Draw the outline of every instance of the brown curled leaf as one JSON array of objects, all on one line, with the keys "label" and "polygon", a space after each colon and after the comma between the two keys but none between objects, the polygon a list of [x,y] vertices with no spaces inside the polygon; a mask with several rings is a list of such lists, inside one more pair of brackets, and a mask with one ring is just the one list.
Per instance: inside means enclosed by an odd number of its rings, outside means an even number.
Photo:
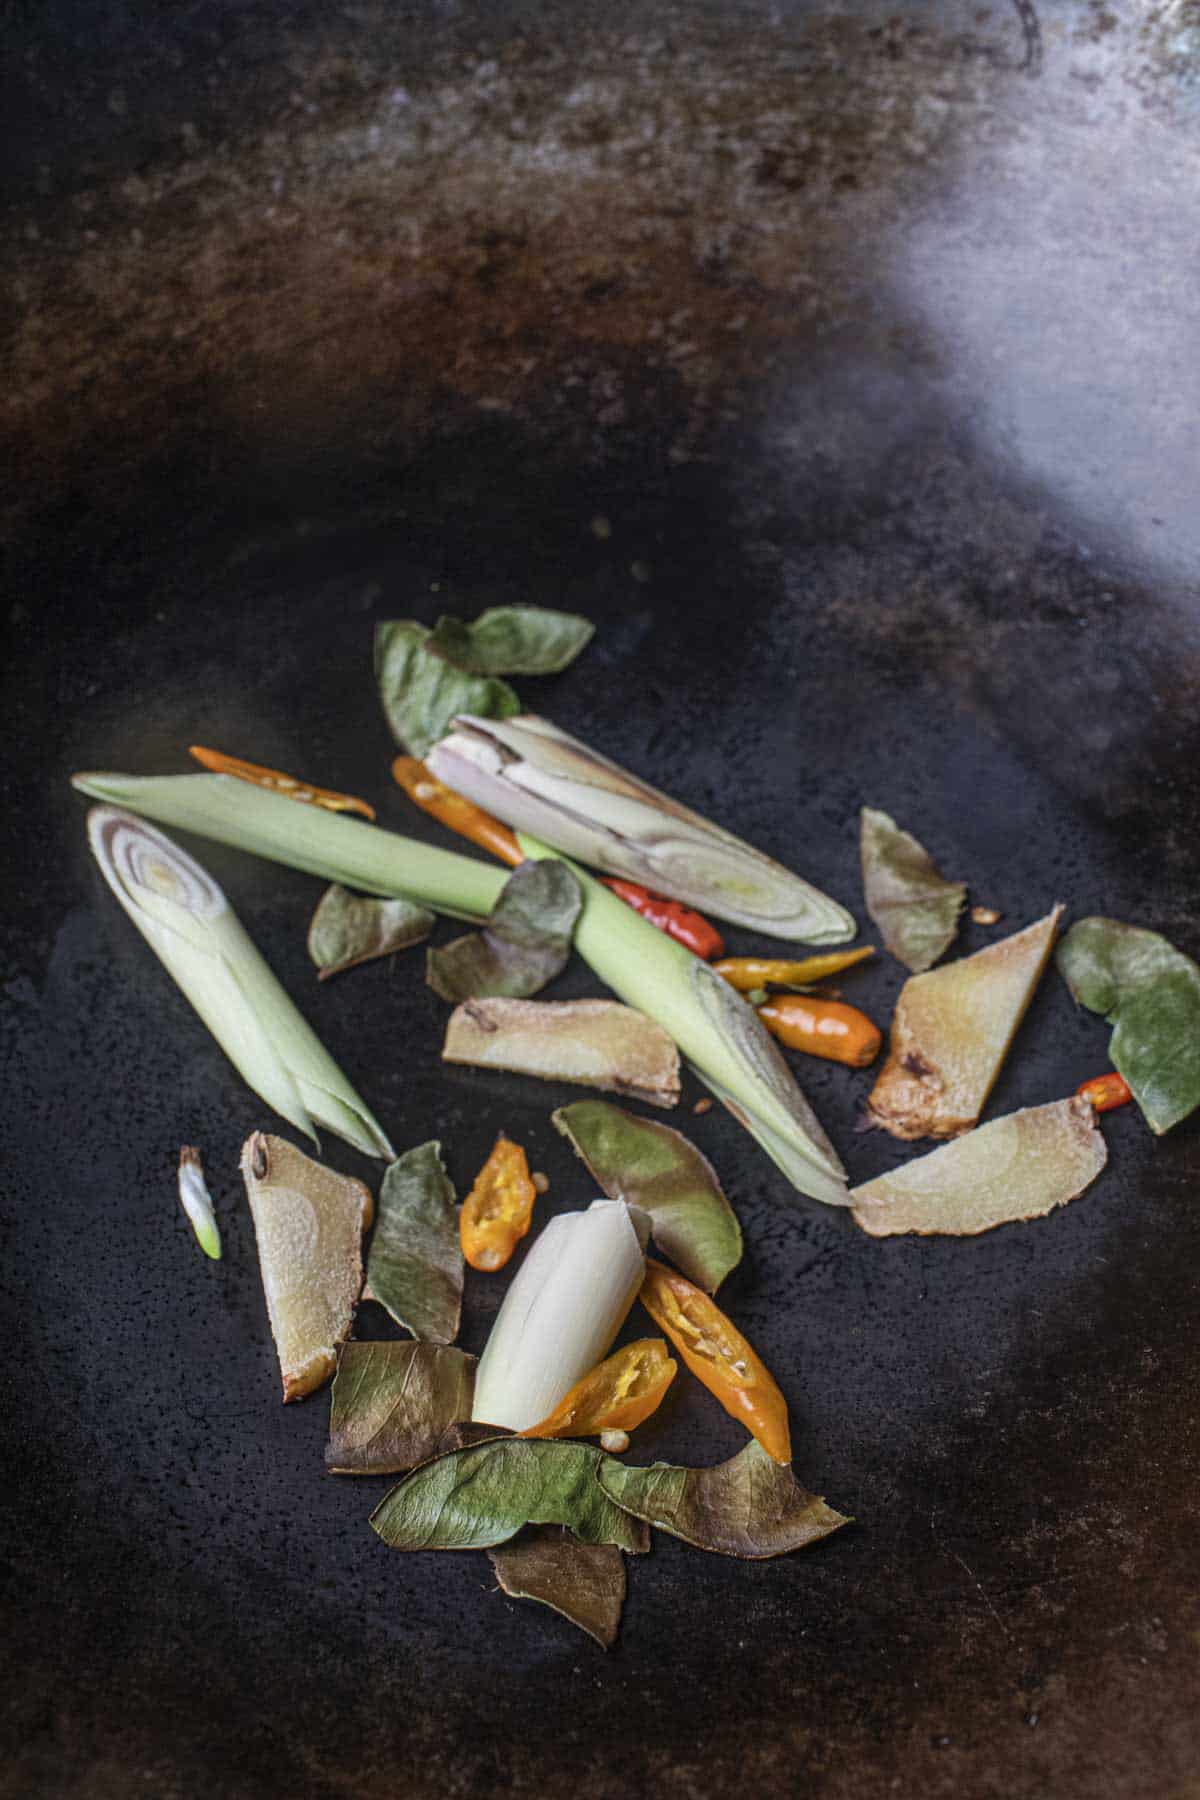
[{"label": "brown curled leaf", "polygon": [[491,996],[530,999],[559,974],[569,959],[573,932],[583,903],[579,882],[565,863],[549,860],[524,862],[510,875],[485,927],[427,952],[427,984],[442,998],[453,1003]]},{"label": "brown curled leaf", "polygon": [[452,1344],[458,1333],[464,1276],[455,1191],[442,1164],[439,1143],[435,1140],[406,1151],[387,1167],[380,1190],[378,1223],[371,1242],[366,1272],[371,1299],[383,1305],[395,1320],[419,1339],[440,1344]]},{"label": "brown curled leaf", "polygon": [[605,1492],[623,1509],[699,1548],[744,1559],[762,1560],[788,1553],[823,1538],[850,1521],[797,1483],[790,1466],[776,1463],[753,1439],[737,1456],[713,1468],[693,1469],[661,1463],[642,1468],[604,1459],[598,1478]]},{"label": "brown curled leaf", "polygon": [[511,1597],[537,1601],[553,1609],[595,1639],[604,1649],[610,1648],[617,1636],[626,1590],[626,1575],[623,1552],[612,1544],[584,1544],[561,1526],[530,1526],[507,1543],[487,1551],[502,1589]]},{"label": "brown curled leaf", "polygon": [[342,1348],[332,1389],[330,1431],[324,1459],[330,1473],[357,1475],[401,1474],[436,1454],[451,1426],[469,1418],[473,1394],[475,1358],[453,1347],[403,1340],[346,1343]]},{"label": "brown curled leaf", "polygon": [[929,969],[953,942],[966,894],[966,884],[944,879],[923,846],[885,812],[868,807],[861,808],[860,852],[866,910],[880,931],[888,951],[915,973]]},{"label": "brown curled leaf", "polygon": [[322,981],[361,963],[416,945],[428,937],[435,923],[435,914],[414,902],[403,898],[386,899],[358,896],[336,883],[327,888],[315,911],[308,931],[307,948]]}]

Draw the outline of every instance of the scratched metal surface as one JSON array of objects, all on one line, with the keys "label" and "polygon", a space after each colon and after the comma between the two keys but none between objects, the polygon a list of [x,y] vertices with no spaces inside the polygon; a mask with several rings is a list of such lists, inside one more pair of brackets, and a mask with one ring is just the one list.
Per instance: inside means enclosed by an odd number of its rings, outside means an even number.
[{"label": "scratched metal surface", "polygon": [[[720,6],[615,6],[583,15],[553,6],[193,10],[173,23],[76,4],[12,21],[15,138],[5,259],[20,301],[7,357],[12,565],[3,721],[9,911],[3,995],[5,1577],[3,1793],[115,1797],[711,1793],[1194,1800],[1200,1751],[1197,1602],[1196,1123],[1156,1144],[1128,1113],[1106,1122],[1111,1164],[1091,1192],[1053,1219],[968,1242],[869,1242],[842,1216],[796,1200],[728,1119],[680,1117],[723,1174],[748,1236],[727,1300],[793,1402],[798,1472],[857,1521],[817,1550],[762,1567],[707,1557],[664,1539],[634,1571],[620,1647],[608,1658],[551,1614],[497,1596],[483,1557],[397,1558],[365,1522],[382,1485],[323,1476],[324,1399],[283,1410],[235,1159],[263,1116],[100,885],[65,775],[79,765],[181,770],[186,743],[205,739],[372,796],[385,823],[423,832],[385,776],[390,746],[370,689],[372,620],[529,596],[594,615],[598,636],[575,670],[522,688],[531,703],[807,872],[861,914],[854,821],[863,801],[890,808],[1014,927],[1058,900],[1156,925],[1197,955],[1198,816],[1198,28],[1193,9]],[[197,845],[292,992],[400,1143],[440,1135],[461,1187],[501,1126],[527,1139],[560,1208],[591,1196],[548,1114],[571,1091],[437,1066],[441,1013],[411,956],[316,987],[302,947],[316,883]],[[992,1114],[1062,1093],[1103,1066],[1105,1034],[1047,977],[992,1100]],[[868,1078],[807,1065],[802,1079],[857,1178],[906,1153],[855,1128]],[[645,1454],[715,1461],[738,1437],[705,1395],[683,1388],[641,1436]],[[205,1265],[174,1206],[172,1168],[181,1141],[204,1145],[227,1244],[224,1262]],[[882,1021],[901,977],[883,960],[852,991]],[[483,1342],[499,1284],[469,1286],[467,1346]]]}]

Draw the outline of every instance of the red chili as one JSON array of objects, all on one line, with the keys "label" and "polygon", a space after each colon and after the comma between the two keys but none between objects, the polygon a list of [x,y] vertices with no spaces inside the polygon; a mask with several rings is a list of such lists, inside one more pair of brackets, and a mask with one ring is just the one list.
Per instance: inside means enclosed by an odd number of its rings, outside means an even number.
[{"label": "red chili", "polygon": [[1132,1091],[1120,1073],[1112,1072],[1083,1082],[1076,1091],[1079,1096],[1086,1098],[1097,1112],[1106,1112],[1129,1103],[1133,1099]]},{"label": "red chili", "polygon": [[724,941],[714,927],[701,915],[677,902],[652,892],[639,884],[621,879],[606,879],[603,883],[617,894],[639,914],[704,960],[711,960],[724,954]]}]

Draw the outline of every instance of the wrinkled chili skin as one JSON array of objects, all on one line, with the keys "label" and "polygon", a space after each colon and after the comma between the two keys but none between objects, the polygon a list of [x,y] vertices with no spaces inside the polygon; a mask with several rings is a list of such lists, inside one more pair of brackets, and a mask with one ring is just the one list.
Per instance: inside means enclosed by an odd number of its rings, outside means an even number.
[{"label": "wrinkled chili skin", "polygon": [[840,1001],[816,999],[801,995],[785,995],[773,999],[757,1008],[759,1017],[776,1038],[790,1048],[855,1067],[865,1067],[875,1060],[882,1043],[881,1032],[864,1013]]},{"label": "wrinkled chili skin", "polygon": [[806,986],[839,973],[873,956],[874,946],[862,946],[848,951],[826,953],[798,960],[757,957],[732,957],[715,962],[716,972],[738,990],[745,993],[772,986]]},{"label": "wrinkled chili skin", "polygon": [[637,883],[617,878],[604,878],[603,883],[643,917],[702,959],[709,961],[724,955],[724,941],[715,928],[699,913],[663,896],[656,894]]},{"label": "wrinkled chili skin", "polygon": [[460,1212],[460,1243],[465,1260],[472,1268],[489,1274],[503,1268],[530,1227],[536,1193],[523,1148],[500,1134]]},{"label": "wrinkled chili skin", "polygon": [[188,753],[211,772],[233,777],[300,802],[311,804],[335,813],[356,812],[371,822],[376,818],[375,809],[367,802],[355,796],[319,787],[275,769],[231,756],[204,746],[191,745]]},{"label": "wrinkled chili skin", "polygon": [[1132,1091],[1122,1076],[1114,1071],[1081,1083],[1076,1091],[1077,1095],[1088,1100],[1096,1112],[1107,1112],[1130,1103],[1133,1098]]},{"label": "wrinkled chili skin", "polygon": [[791,1460],[790,1430],[786,1400],[774,1379],[748,1341],[708,1295],[674,1271],[648,1258],[639,1299],[690,1369],[730,1415],[741,1422],[773,1460],[784,1464]]}]

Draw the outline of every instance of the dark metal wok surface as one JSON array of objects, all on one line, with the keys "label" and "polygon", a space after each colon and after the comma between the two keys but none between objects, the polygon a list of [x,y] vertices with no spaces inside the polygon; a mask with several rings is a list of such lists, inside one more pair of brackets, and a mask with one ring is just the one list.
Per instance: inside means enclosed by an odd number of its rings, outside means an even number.
[{"label": "dark metal wok surface", "polygon": [[[15,1795],[425,1796],[787,1793],[1195,1800],[1200,1748],[1195,1324],[1200,1136],[1193,1121],[1157,1144],[1128,1112],[1107,1122],[1111,1164],[1092,1192],[1053,1219],[968,1242],[873,1242],[787,1186],[722,1113],[679,1117],[726,1179],[748,1246],[725,1295],[793,1399],[798,1473],[858,1522],[814,1551],[769,1565],[737,1565],[663,1540],[633,1573],[620,1648],[608,1658],[552,1615],[496,1596],[484,1557],[398,1558],[365,1524],[383,1484],[324,1477],[325,1399],[282,1409],[236,1152],[264,1115],[116,908],[86,855],[72,768],[183,769],[186,743],[205,740],[371,796],[385,824],[423,831],[386,778],[391,747],[371,689],[372,621],[526,596],[593,615],[597,639],[572,672],[522,689],[529,702],[858,905],[857,807],[887,806],[1014,928],[1053,903],[1139,919],[1198,955],[1198,369],[1197,19],[1191,6],[1137,10],[777,7],[428,9],[193,9],[172,22],[65,5],[11,20],[15,136],[6,260],[18,300],[6,382],[11,554],[3,720],[9,917],[4,976],[5,1663],[3,1792]],[[439,1135],[461,1188],[501,1127],[527,1140],[560,1208],[591,1194],[548,1114],[571,1090],[438,1067],[442,1008],[421,985],[419,953],[316,987],[303,947],[317,883],[210,846],[196,846],[291,991],[400,1144]],[[991,1102],[991,1115],[1060,1094],[1105,1066],[1105,1032],[1048,976]],[[868,1079],[816,1064],[801,1078],[858,1179],[901,1159],[899,1146],[854,1131]],[[640,1436],[644,1455],[716,1461],[739,1437],[703,1393],[683,1389]],[[172,1198],[180,1142],[203,1144],[228,1250],[206,1266]],[[886,959],[853,988],[883,1021],[901,982]],[[498,1288],[469,1286],[467,1347],[484,1340]],[[580,968],[555,993],[595,991]]]}]

